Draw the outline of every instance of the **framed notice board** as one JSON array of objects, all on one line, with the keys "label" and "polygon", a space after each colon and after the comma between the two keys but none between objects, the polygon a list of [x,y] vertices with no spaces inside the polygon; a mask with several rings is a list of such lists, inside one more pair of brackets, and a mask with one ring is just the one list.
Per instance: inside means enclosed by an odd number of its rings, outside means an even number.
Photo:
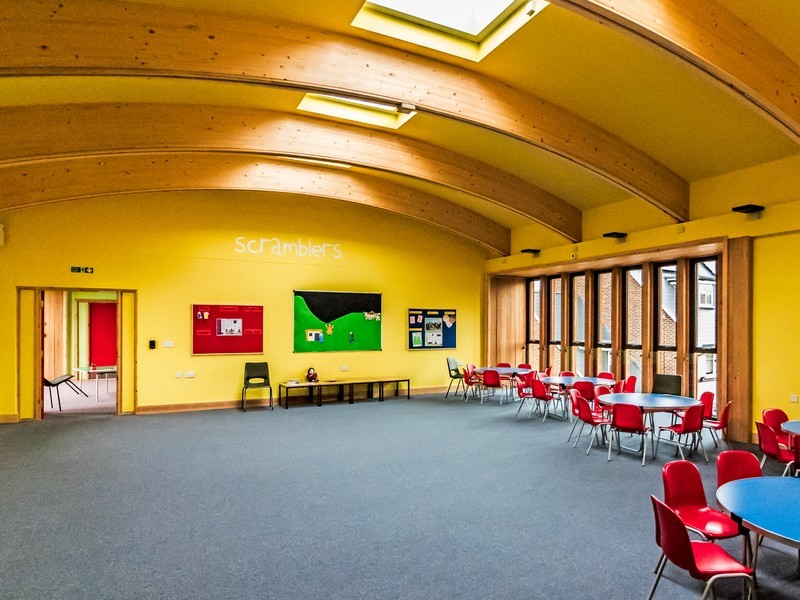
[{"label": "framed notice board", "polygon": [[263,354],[263,306],[245,305],[228,305],[192,304],[192,354]]},{"label": "framed notice board", "polygon": [[413,350],[422,349],[444,349],[456,347],[456,309],[408,309],[408,348]]}]

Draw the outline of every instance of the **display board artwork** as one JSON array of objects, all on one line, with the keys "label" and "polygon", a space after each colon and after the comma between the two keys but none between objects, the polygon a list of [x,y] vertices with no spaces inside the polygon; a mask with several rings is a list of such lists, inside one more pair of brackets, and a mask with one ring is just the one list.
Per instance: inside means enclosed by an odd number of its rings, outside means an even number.
[{"label": "display board artwork", "polygon": [[192,308],[192,354],[263,354],[263,306],[245,305],[204,305],[194,304]]},{"label": "display board artwork", "polygon": [[452,309],[408,309],[408,349],[423,349],[456,348],[456,311]]},{"label": "display board artwork", "polygon": [[381,350],[381,295],[376,293],[336,292],[314,291],[294,291],[294,352],[358,351]]}]

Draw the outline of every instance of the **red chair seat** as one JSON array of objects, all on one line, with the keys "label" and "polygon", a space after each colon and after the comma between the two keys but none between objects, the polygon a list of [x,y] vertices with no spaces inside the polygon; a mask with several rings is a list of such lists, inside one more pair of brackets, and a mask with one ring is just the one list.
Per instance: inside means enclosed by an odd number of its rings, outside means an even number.
[{"label": "red chair seat", "polygon": [[694,507],[686,507],[674,509],[686,527],[698,532],[708,539],[720,539],[736,537],[740,534],[738,525],[729,517],[721,512],[707,506],[702,508]]},{"label": "red chair seat", "polygon": [[689,573],[700,580],[707,580],[718,575],[724,575],[739,574],[753,576],[753,569],[744,565],[731,556],[727,551],[718,545],[711,542],[696,540],[692,540],[691,545],[695,563],[695,569]]}]

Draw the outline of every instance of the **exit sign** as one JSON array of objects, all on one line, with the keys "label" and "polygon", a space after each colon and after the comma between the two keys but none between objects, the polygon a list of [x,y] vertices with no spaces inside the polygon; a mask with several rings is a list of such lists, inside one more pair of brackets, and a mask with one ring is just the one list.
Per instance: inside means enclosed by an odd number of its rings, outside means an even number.
[{"label": "exit sign", "polygon": [[89,267],[71,266],[70,268],[70,272],[75,273],[88,273],[90,274],[94,272],[94,271],[93,267]]}]

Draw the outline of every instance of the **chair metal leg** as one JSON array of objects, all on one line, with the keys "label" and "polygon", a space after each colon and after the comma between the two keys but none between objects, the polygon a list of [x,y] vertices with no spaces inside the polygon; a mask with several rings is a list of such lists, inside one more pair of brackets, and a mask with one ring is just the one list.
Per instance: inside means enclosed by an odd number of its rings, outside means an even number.
[{"label": "chair metal leg", "polygon": [[660,564],[658,565],[655,578],[648,595],[647,600],[652,600],[657,586],[663,573],[664,568],[666,564],[666,558],[662,553],[663,560],[660,559]]},{"label": "chair metal leg", "polygon": [[581,427],[578,432],[576,439],[573,445],[573,448],[575,448],[582,434],[583,429],[585,425],[585,421],[581,421]]},{"label": "chair metal leg", "polygon": [[573,423],[572,429],[571,430],[568,436],[567,443],[569,442],[579,421],[577,418]]},{"label": "chair metal leg", "polygon": [[518,409],[516,413],[515,414],[515,418],[517,417],[523,406],[525,404],[526,398],[520,398],[520,401]]}]

